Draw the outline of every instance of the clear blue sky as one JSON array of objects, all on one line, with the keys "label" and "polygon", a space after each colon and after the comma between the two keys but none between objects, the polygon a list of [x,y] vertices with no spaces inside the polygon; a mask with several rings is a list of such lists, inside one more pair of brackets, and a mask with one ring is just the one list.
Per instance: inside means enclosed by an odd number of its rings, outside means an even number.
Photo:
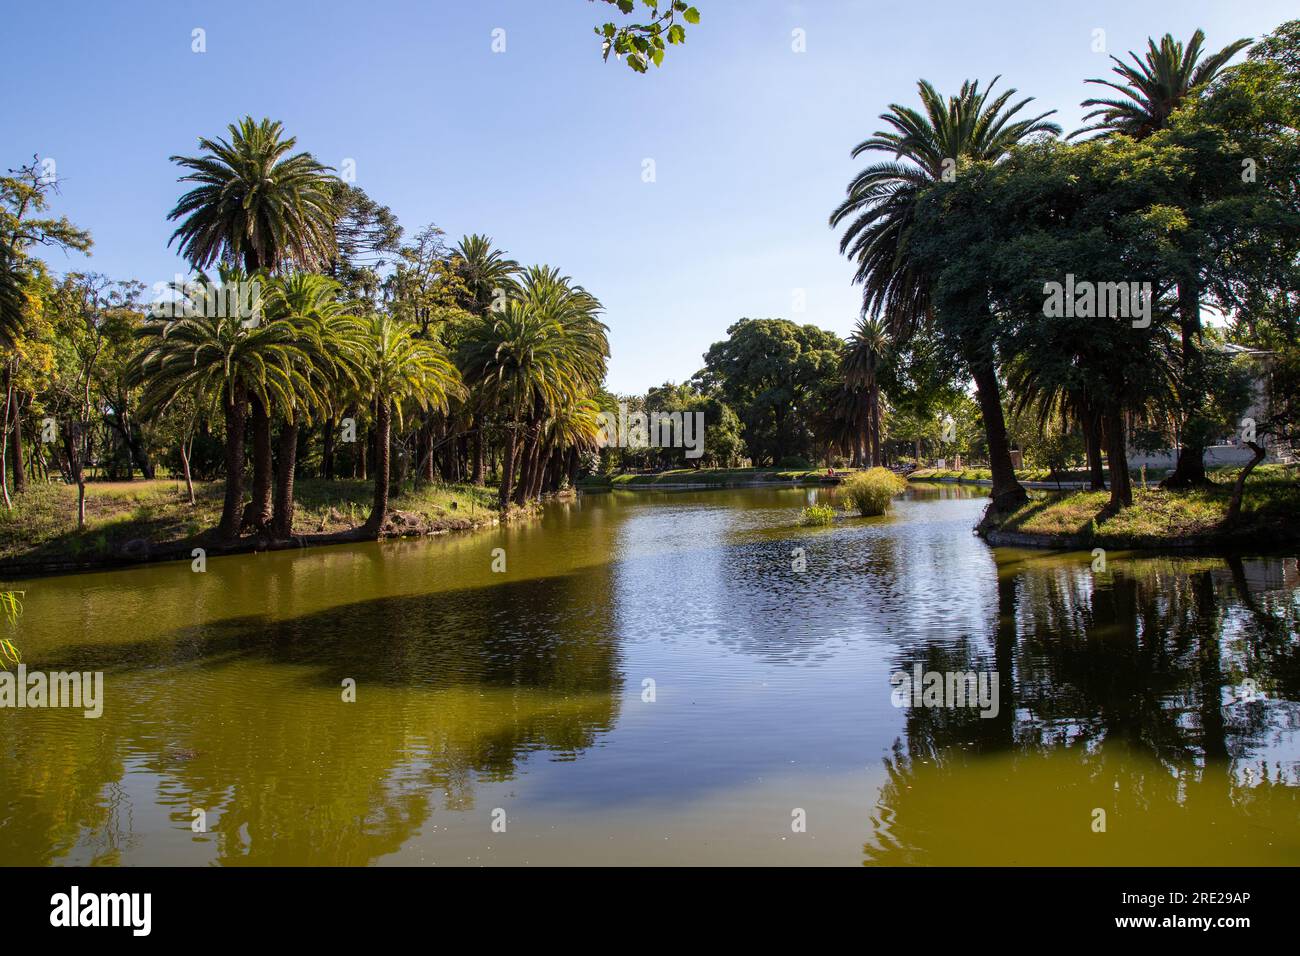
[{"label": "clear blue sky", "polygon": [[[591,28],[617,11],[587,0],[424,0],[420,2],[58,2],[6,4],[5,128],[0,164],[13,167],[36,153],[55,159],[63,190],[55,209],[94,233],[93,257],[50,256],[51,265],[158,283],[185,267],[167,246],[172,227],[164,218],[182,190],[169,154],[193,152],[199,135],[217,135],[243,113],[280,119],[303,147],[331,166],[355,158],[358,185],[395,211],[409,234],[434,221],[452,236],[485,231],[520,261],[558,265],[602,299],[613,335],[609,387],[630,392],[693,374],[705,349],[738,317],[782,316],[846,333],[857,316],[858,297],[826,219],[858,165],[848,150],[878,127],[876,116],[892,101],[913,104],[919,76],[948,93],[964,79],[996,76],[1053,109],[1067,130],[1078,125],[1085,77],[1103,75],[1110,61],[1091,50],[1093,29],[1103,28],[1112,53],[1140,47],[1149,35],[1205,29],[1213,50],[1240,36],[1258,37],[1297,12],[1293,0],[1242,2],[936,2],[697,0],[703,19],[660,69],[639,77],[619,63],[602,64]],[[207,53],[191,53],[193,28],[206,29]],[[506,30],[506,52],[491,52],[492,30]],[[790,49],[794,29],[806,31],[806,53]],[[641,181],[645,158],[655,160],[657,182]],[[798,289],[805,290],[805,311],[793,310]]]}]

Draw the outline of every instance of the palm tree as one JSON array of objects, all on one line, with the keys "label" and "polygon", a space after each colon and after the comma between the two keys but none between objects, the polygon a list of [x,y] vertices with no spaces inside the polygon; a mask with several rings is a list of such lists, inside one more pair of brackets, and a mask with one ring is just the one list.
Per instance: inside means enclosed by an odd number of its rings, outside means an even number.
[{"label": "palm tree", "polygon": [[890,348],[887,324],[881,316],[870,317],[863,315],[846,343],[841,364],[846,383],[852,388],[860,390],[864,406],[862,419],[871,465],[876,466],[883,464],[881,445],[881,406],[878,373]]},{"label": "palm tree", "polygon": [[333,229],[337,214],[331,170],[304,152],[285,157],[296,144],[296,137],[282,138],[283,126],[279,121],[245,119],[228,127],[230,140],[200,138],[199,145],[208,154],[192,158],[173,154],[170,160],[191,171],[179,181],[200,184],[183,195],[167,218],[182,221],[169,241],[180,240],[180,252],[196,269],[204,269],[219,260],[241,263],[250,275],[262,269],[275,272],[288,263],[307,270],[326,264],[334,250]]},{"label": "palm tree", "polygon": [[340,322],[354,342],[358,366],[373,405],[375,425],[374,499],[371,513],[364,527],[365,533],[377,536],[388,513],[391,425],[395,415],[399,428],[403,427],[403,404],[411,401],[423,411],[447,412],[449,398],[461,394],[463,386],[456,368],[435,340],[415,336],[415,329],[385,314],[375,314],[359,319],[345,319]]},{"label": "palm tree", "polygon": [[1130,51],[1133,66],[1112,55],[1113,71],[1121,81],[1093,78],[1086,82],[1111,88],[1127,99],[1091,98],[1082,102],[1081,106],[1097,108],[1084,116],[1085,121],[1096,118],[1097,122],[1072,133],[1070,138],[1089,132],[1118,133],[1141,139],[1165,127],[1174,111],[1185,101],[1212,81],[1234,55],[1250,44],[1250,38],[1236,40],[1216,53],[1202,58],[1203,31],[1197,29],[1185,47],[1170,34],[1164,35],[1158,47],[1153,39],[1149,39],[1147,51],[1142,59]]},{"label": "palm tree", "polygon": [[344,334],[343,304],[339,302],[340,284],[326,277],[310,273],[271,279],[265,297],[264,312],[274,320],[288,322],[296,331],[300,345],[293,359],[299,363],[301,389],[290,395],[289,405],[284,406],[277,460],[271,529],[276,536],[286,538],[292,535],[294,510],[293,487],[300,426],[312,424],[314,414],[331,410],[330,397],[349,387],[356,387],[357,373],[351,340]]},{"label": "palm tree", "polygon": [[[1175,110],[1205,89],[1235,54],[1250,44],[1250,39],[1238,39],[1214,54],[1202,58],[1203,31],[1196,30],[1186,47],[1167,33],[1158,45],[1151,38],[1143,60],[1131,51],[1132,66],[1112,56],[1119,81],[1092,78],[1087,82],[1112,88],[1127,99],[1087,99],[1081,105],[1098,107],[1083,118],[1099,121],[1074,132],[1071,136],[1096,131],[1111,135],[1127,135],[1138,140],[1165,128]],[[1177,279],[1178,310],[1182,342],[1185,416],[1190,418],[1203,396],[1197,374],[1200,357],[1200,282],[1197,268],[1193,266]],[[1207,483],[1202,445],[1183,442],[1174,471],[1161,483],[1166,487],[1183,487]]]},{"label": "palm tree", "polygon": [[[517,289],[515,278],[521,270],[519,263],[493,247],[491,238],[480,234],[463,236],[453,251],[454,262],[468,295],[468,301],[462,303],[466,310],[483,319],[493,305]],[[466,406],[473,412],[474,420],[470,427],[473,432],[471,480],[474,485],[481,486],[484,482],[484,472],[486,412],[482,398],[476,389],[472,389]]]},{"label": "palm tree", "polygon": [[[199,139],[204,155],[193,157],[173,155],[170,160],[191,171],[179,181],[199,184],[182,196],[167,218],[181,221],[168,243],[180,240],[180,252],[197,270],[205,269],[215,262],[241,263],[249,276],[262,271],[273,273],[288,265],[308,270],[326,264],[335,249],[333,229],[338,215],[335,182],[328,169],[306,152],[288,155],[296,144],[296,137],[284,138],[281,122],[247,117],[228,127],[229,139]],[[254,393],[252,400],[254,460],[253,499],[245,515],[245,523],[261,529],[270,522],[272,511],[271,409]]]},{"label": "palm tree", "polygon": [[[226,489],[219,535],[225,541],[237,539],[241,525],[243,489],[244,429],[250,395],[268,407],[277,403],[288,404],[311,387],[305,375],[301,330],[285,319],[271,319],[251,324],[237,314],[210,315],[200,306],[192,316],[147,319],[139,331],[143,344],[128,368],[127,381],[145,386],[140,401],[141,414],[147,416],[167,409],[179,396],[191,396],[200,404],[223,412],[226,431]],[[247,281],[245,274],[238,269],[221,267],[221,284]]]},{"label": "palm tree", "polygon": [[[880,117],[891,129],[879,131],[853,148],[854,158],[869,153],[890,153],[894,159],[874,163],[860,172],[848,185],[846,198],[829,217],[832,228],[848,222],[839,248],[857,263],[855,281],[863,285],[863,313],[883,316],[894,343],[903,344],[933,317],[931,265],[910,252],[908,237],[921,194],[957,171],[960,162],[999,160],[1015,145],[1032,136],[1060,134],[1060,126],[1046,119],[1054,110],[1024,119],[1013,119],[1033,98],[1009,105],[1014,88],[990,100],[991,88],[980,92],[978,82],[965,82],[957,96],[944,100],[928,81],[919,81],[918,88],[924,112],[896,104]],[[975,382],[989,448],[994,508],[1005,511],[1028,498],[1014,475],[992,344],[986,342],[970,342],[963,356]]]},{"label": "palm tree", "polygon": [[[509,299],[500,311],[491,311],[470,330],[461,346],[458,362],[468,383],[479,391],[486,402],[502,410],[506,420],[506,441],[501,479],[500,498],[503,511],[512,500],[521,505],[529,495],[541,455],[539,439],[547,418],[571,400],[593,396],[603,378],[608,354],[607,330],[597,317],[601,306],[593,296],[554,269],[534,266],[525,273],[516,297]],[[521,472],[516,486],[515,471]]]}]

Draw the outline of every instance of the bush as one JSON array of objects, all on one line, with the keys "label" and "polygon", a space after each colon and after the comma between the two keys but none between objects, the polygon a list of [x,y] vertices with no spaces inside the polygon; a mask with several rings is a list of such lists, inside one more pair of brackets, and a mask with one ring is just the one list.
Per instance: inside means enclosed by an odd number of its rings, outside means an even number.
[{"label": "bush", "polygon": [[823,526],[832,524],[835,516],[835,509],[829,506],[821,505],[816,505],[803,508],[800,517],[800,524],[807,526]]},{"label": "bush", "polygon": [[809,460],[805,458],[797,456],[787,456],[780,459],[776,464],[777,468],[790,470],[795,469],[808,470],[813,467]]},{"label": "bush", "polygon": [[907,482],[888,469],[881,467],[876,467],[864,472],[856,473],[848,477],[840,487],[848,503],[864,516],[875,516],[884,514],[892,499],[907,488]]}]

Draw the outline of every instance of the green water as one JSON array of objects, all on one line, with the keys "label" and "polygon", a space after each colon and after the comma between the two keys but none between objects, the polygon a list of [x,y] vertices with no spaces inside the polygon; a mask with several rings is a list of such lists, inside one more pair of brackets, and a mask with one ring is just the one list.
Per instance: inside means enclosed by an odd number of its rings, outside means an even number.
[{"label": "green water", "polygon": [[[913,490],[886,519],[854,519],[816,530],[797,527],[797,509],[831,491],[786,489],[604,494],[550,507],[542,522],[460,537],[212,559],[202,574],[185,563],[22,581],[27,608],[15,635],[30,669],[103,671],[105,704],[98,720],[69,709],[0,709],[0,864],[429,864],[674,863],[853,864],[1300,864],[1300,576],[1296,559],[1146,558],[1111,552],[1105,573],[1092,570],[1093,556],[991,549],[969,532],[984,502],[964,488]],[[995,673],[999,708],[990,718],[969,707],[894,706],[891,673],[921,670]],[[505,572],[493,572],[494,549],[504,549]]]}]

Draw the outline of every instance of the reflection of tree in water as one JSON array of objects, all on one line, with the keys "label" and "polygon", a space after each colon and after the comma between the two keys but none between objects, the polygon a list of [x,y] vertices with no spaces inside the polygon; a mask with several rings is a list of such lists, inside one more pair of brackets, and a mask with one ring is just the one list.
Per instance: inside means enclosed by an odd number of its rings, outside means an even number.
[{"label": "reflection of tree in water", "polygon": [[[171,818],[176,837],[161,836],[156,859],[194,862],[192,840],[212,844],[203,854],[224,862],[364,864],[397,850],[440,811],[472,808],[475,781],[511,779],[522,755],[542,749],[571,760],[613,725],[621,689],[618,648],[604,610],[609,602],[590,599],[602,582],[589,575],[508,582],[487,588],[365,601],[285,620],[254,616],[224,621],[143,643],[60,647],[59,655],[82,669],[103,669],[110,703],[99,720],[85,720],[79,712],[26,712],[22,734],[8,734],[0,751],[0,786],[9,803],[0,819],[0,860],[13,864],[54,862],[72,850],[79,861],[103,845],[98,862],[118,862],[117,843],[131,844],[130,812],[113,812],[113,789],[142,769],[133,790],[138,804],[140,779],[157,784],[153,798]],[[210,834],[190,834],[191,808],[206,809]],[[341,681],[356,679],[356,703],[343,703]],[[165,662],[169,670],[163,681],[149,671]],[[580,621],[565,608],[589,608]]]},{"label": "reflection of tree in water", "polygon": [[[906,716],[906,748],[899,740],[890,758],[867,860],[872,863],[969,862],[1077,862],[1121,862],[1194,861],[1211,845],[1221,854],[1204,853],[1204,863],[1249,862],[1245,847],[1295,863],[1300,854],[1295,828],[1300,761],[1266,755],[1270,747],[1288,744],[1300,723],[1296,640],[1300,594],[1295,588],[1253,593],[1238,560],[1112,560],[1109,574],[1053,566],[998,569],[999,612],[988,639],[927,644],[896,665],[909,673],[915,660],[936,671],[997,670],[1001,712],[990,720],[969,709],[910,708]],[[1088,815],[1096,806],[1129,821],[1142,814],[1145,837],[1092,841]],[[1246,678],[1267,696],[1242,700]]]}]

